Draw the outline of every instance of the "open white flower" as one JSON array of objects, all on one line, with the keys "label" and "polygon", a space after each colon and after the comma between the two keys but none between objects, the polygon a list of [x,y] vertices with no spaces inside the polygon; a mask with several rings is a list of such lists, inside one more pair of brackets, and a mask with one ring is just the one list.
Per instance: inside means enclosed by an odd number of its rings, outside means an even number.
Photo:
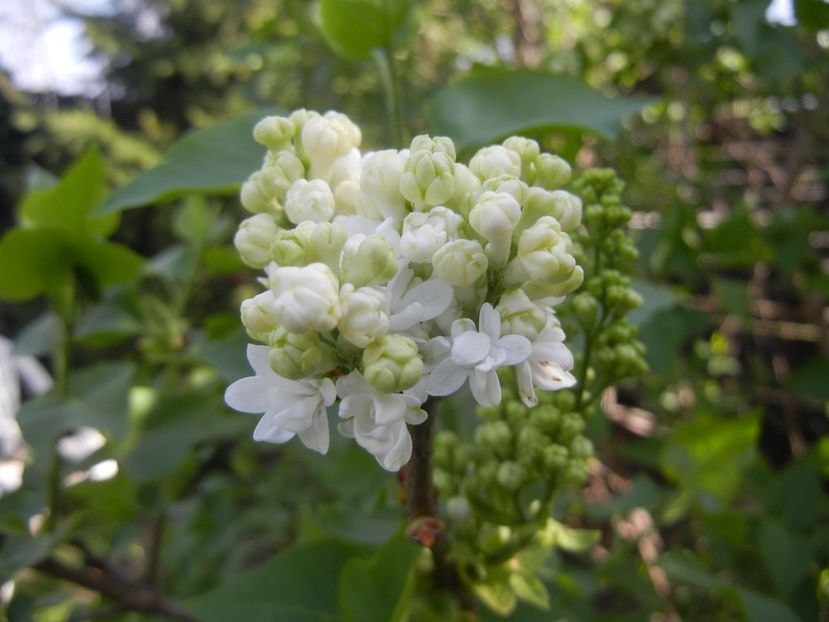
[{"label": "open white flower", "polygon": [[395,277],[388,283],[387,294],[387,301],[390,311],[390,329],[394,331],[406,331],[421,322],[433,319],[444,313],[453,301],[453,289],[448,283],[438,278],[421,281],[414,276],[413,271],[404,263],[400,263]]},{"label": "open white flower", "polygon": [[384,394],[374,391],[359,372],[355,371],[338,379],[335,387],[341,399],[339,414],[343,420],[338,427],[343,436],[355,439],[357,443],[372,454],[383,468],[390,471],[397,471],[410,460],[413,444],[406,424],[418,425],[427,419],[427,414],[420,408],[421,402],[409,392],[403,393]]},{"label": "open white flower", "polygon": [[571,387],[576,384],[576,379],[570,371],[574,363],[572,354],[564,343],[565,335],[551,311],[546,326],[532,343],[532,349],[527,359],[519,364],[517,368],[518,386],[521,400],[528,407],[532,407],[538,404],[535,387],[549,391],[553,391]]},{"label": "open white flower", "polygon": [[285,443],[297,434],[305,446],[325,455],[329,446],[329,431],[325,408],[333,404],[336,398],[335,386],[329,378],[316,379],[288,380],[276,374],[268,364],[269,347],[265,346],[248,345],[247,352],[248,360],[256,375],[238,380],[228,387],[224,397],[227,404],[236,411],[263,415],[253,433],[254,440],[278,443]]},{"label": "open white flower", "polygon": [[339,299],[339,283],[337,278],[327,265],[320,263],[312,263],[307,266],[299,267],[280,267],[270,272],[270,286],[275,298],[271,310],[278,322],[292,332],[301,334],[314,331],[325,331],[333,329],[337,324],[340,316]]},{"label": "open white flower", "polygon": [[408,261],[418,263],[431,263],[432,256],[447,242],[458,238],[458,229],[463,221],[461,216],[445,207],[437,206],[426,212],[411,212],[405,217],[400,242],[401,253]]},{"label": "open white flower", "polygon": [[[526,337],[514,334],[501,336],[501,318],[489,302],[481,306],[478,329],[470,318],[461,318],[453,323],[451,333],[451,346],[446,357],[431,370],[427,390],[430,395],[441,396],[450,395],[459,389],[467,379],[473,395],[480,405],[489,407],[501,402],[501,389],[496,370],[501,367],[517,365],[525,361],[531,353],[532,345]],[[436,339],[448,342],[444,336]]]}]

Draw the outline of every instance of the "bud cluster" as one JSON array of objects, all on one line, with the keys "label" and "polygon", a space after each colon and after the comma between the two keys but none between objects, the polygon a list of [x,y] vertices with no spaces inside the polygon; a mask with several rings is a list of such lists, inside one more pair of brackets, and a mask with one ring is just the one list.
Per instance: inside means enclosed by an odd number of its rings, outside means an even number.
[{"label": "bud cluster", "polygon": [[[395,471],[408,461],[412,450],[408,427],[426,419],[423,403],[430,397],[451,395],[466,384],[481,407],[497,407],[503,400],[501,379],[510,367],[518,398],[529,408],[540,401],[536,391],[552,391],[574,385],[573,360],[553,306],[582,284],[583,273],[571,235],[581,225],[582,200],[560,187],[570,180],[570,166],[559,157],[542,152],[535,141],[517,136],[479,150],[466,165],[458,161],[454,143],[446,137],[416,136],[408,149],[361,153],[361,130],[344,115],[300,110],[287,117],[266,117],[255,126],[254,139],[267,149],[263,164],[241,188],[241,203],[252,215],[241,223],[234,241],[244,262],[263,273],[264,291],[241,304],[242,321],[253,341],[247,352],[256,376],[240,380],[227,389],[226,402],[239,411],[264,414],[253,436],[282,443],[297,434],[306,445],[324,453],[330,440],[326,407],[339,403],[339,430],[373,454],[384,468]],[[504,467],[502,480],[519,482],[524,466]]]}]

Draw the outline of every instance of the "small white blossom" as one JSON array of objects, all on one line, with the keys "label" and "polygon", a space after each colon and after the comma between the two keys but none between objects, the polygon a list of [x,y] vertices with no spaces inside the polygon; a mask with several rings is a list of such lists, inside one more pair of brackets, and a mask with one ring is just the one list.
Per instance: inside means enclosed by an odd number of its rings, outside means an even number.
[{"label": "small white blossom", "polygon": [[343,420],[338,427],[343,435],[355,439],[358,444],[374,456],[383,468],[390,471],[397,471],[410,460],[412,449],[412,443],[407,424],[417,425],[426,420],[427,414],[420,408],[421,402],[409,392],[405,393],[382,394],[373,390],[358,371],[354,371],[338,379],[336,386],[337,393],[341,399],[339,414]]},{"label": "small white blossom", "polygon": [[470,170],[483,181],[489,178],[505,175],[516,177],[521,176],[521,159],[519,154],[502,146],[496,145],[481,148],[472,158],[469,165]]},{"label": "small white blossom", "polygon": [[343,337],[357,347],[364,348],[376,338],[386,334],[389,329],[389,316],[386,310],[386,294],[378,289],[369,286],[356,288],[350,283],[345,283],[340,292],[340,302],[341,316],[338,324],[338,328]]},{"label": "small white blossom", "polygon": [[310,116],[304,123],[301,131],[302,147],[310,162],[310,177],[330,182],[336,160],[346,155],[353,149],[359,146],[362,138],[360,129],[344,114],[331,111],[322,116]]},{"label": "small white blossom", "polygon": [[403,229],[400,241],[401,254],[409,261],[416,263],[428,263],[439,248],[448,242],[458,238],[458,229],[463,220],[461,216],[445,207],[437,206],[426,212],[413,212],[408,214],[403,221]]},{"label": "small white blossom", "polygon": [[468,287],[474,284],[479,278],[485,274],[488,267],[489,261],[480,243],[474,240],[459,239],[443,245],[433,256],[432,262],[436,275],[456,287]]},{"label": "small white blossom", "polygon": [[256,375],[238,380],[229,386],[225,393],[225,402],[236,411],[263,415],[253,433],[254,440],[283,443],[298,435],[305,446],[325,455],[329,446],[329,431],[325,408],[333,404],[336,399],[334,383],[328,378],[318,379],[288,380],[276,374],[268,364],[269,347],[264,346],[248,345],[247,352],[248,360]]},{"label": "small white blossom", "polygon": [[297,225],[305,221],[323,222],[331,220],[335,212],[335,198],[329,185],[325,181],[318,179],[311,180],[299,179],[288,189],[285,205],[285,211],[290,221]]},{"label": "small white blossom", "polygon": [[406,214],[406,201],[399,189],[400,181],[408,155],[408,151],[384,150],[368,154],[363,158],[360,186],[359,213],[370,218],[380,220],[392,218],[399,223]]},{"label": "small white blossom", "polygon": [[279,323],[276,317],[274,304],[276,300],[272,291],[268,290],[248,299],[244,300],[241,304],[240,312],[242,322],[249,333],[256,338],[266,335],[279,326]]},{"label": "small white blossom", "polygon": [[521,362],[517,367],[518,386],[521,400],[527,407],[532,407],[538,404],[535,388],[552,391],[568,388],[576,384],[576,379],[570,372],[574,363],[572,354],[564,344],[565,335],[551,311],[546,326],[533,342],[531,352],[525,361]]},{"label": "small white blossom", "polygon": [[422,322],[438,317],[447,310],[453,299],[453,290],[449,284],[438,278],[434,278],[422,281],[414,277],[412,270],[404,264],[400,264],[396,275],[389,283],[387,290],[387,303],[390,310],[390,328],[395,331],[405,331]]},{"label": "small white blossom", "polygon": [[264,268],[270,261],[270,244],[276,236],[279,229],[273,216],[268,213],[259,213],[241,222],[237,232],[234,237],[234,244],[243,262],[254,268]]},{"label": "small white blossom", "polygon": [[513,230],[519,221],[521,214],[521,207],[518,201],[512,195],[505,192],[482,192],[469,215],[470,226],[480,235],[488,241],[485,250],[492,263],[499,267],[505,264],[509,257]]},{"label": "small white blossom", "polygon": [[321,332],[333,329],[337,324],[340,316],[339,301],[339,286],[338,279],[327,265],[320,263],[313,263],[303,267],[281,267],[273,270],[270,279],[270,286],[275,298],[273,305],[273,314],[288,331],[300,334],[315,331]]},{"label": "small white blossom", "polygon": [[443,337],[438,337],[446,347],[451,344],[447,356],[432,369],[426,389],[430,395],[441,396],[453,394],[468,380],[471,391],[476,400],[483,406],[493,406],[501,402],[501,389],[496,370],[503,366],[513,366],[525,362],[531,351],[530,341],[525,337],[518,335],[501,336],[501,319],[490,303],[481,306],[478,329],[470,318],[461,318],[452,324],[451,342]]}]

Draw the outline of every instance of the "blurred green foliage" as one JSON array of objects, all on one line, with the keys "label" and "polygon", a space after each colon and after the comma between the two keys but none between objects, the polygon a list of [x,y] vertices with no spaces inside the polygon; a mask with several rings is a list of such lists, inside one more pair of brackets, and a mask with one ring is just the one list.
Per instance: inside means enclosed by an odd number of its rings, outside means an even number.
[{"label": "blurred green foliage", "polygon": [[[259,163],[248,131],[261,109],[339,108],[366,128],[366,143],[378,147],[395,141],[385,116],[384,89],[396,79],[406,132],[447,132],[468,148],[519,131],[586,166],[611,165],[627,183],[625,202],[633,208],[642,307],[632,315],[652,371],[640,381],[619,383],[585,425],[596,451],[587,487],[557,494],[543,567],[510,588],[536,605],[518,605],[509,620],[744,620],[758,622],[829,620],[829,440],[826,333],[829,128],[829,15],[821,0],[797,0],[795,26],[769,24],[766,0],[543,0],[271,1],[117,0],[113,16],[85,18],[96,53],[106,60],[108,114],[88,100],[53,107],[1,84],[2,200],[19,205],[0,244],[0,297],[17,302],[0,308],[0,330],[15,339],[16,353],[50,357],[57,388],[24,404],[17,417],[26,446],[7,458],[26,462],[21,487],[0,497],[0,577],[15,587],[3,589],[0,620],[141,620],[451,620],[460,613],[449,597],[422,584],[423,552],[401,537],[399,483],[359,450],[336,443],[324,458],[293,447],[256,446],[249,438],[253,422],[223,407],[222,388],[247,372],[237,304],[253,290],[229,241],[239,210],[227,196]],[[78,461],[60,455],[55,446],[87,426],[99,430],[105,442]],[[116,460],[118,473],[107,479],[95,467]],[[503,619],[481,605],[480,619]],[[355,11],[372,19],[351,27]]]}]

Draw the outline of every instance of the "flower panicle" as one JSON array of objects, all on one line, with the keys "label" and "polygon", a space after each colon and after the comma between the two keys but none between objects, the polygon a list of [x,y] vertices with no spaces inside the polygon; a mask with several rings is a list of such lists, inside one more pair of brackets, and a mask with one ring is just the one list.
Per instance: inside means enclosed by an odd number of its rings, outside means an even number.
[{"label": "flower panicle", "polygon": [[254,438],[282,443],[296,436],[308,447],[324,454],[329,444],[328,407],[338,405],[339,431],[373,454],[383,468],[395,471],[408,462],[412,449],[408,427],[426,420],[425,400],[452,394],[467,384],[479,405],[494,408],[502,401],[501,376],[512,369],[521,399],[528,408],[538,404],[537,391],[553,391],[574,385],[573,361],[554,307],[581,284],[582,274],[570,236],[582,223],[582,200],[561,187],[569,181],[571,168],[561,157],[542,152],[536,141],[518,136],[481,149],[466,163],[460,162],[452,139],[417,135],[408,149],[362,152],[362,130],[342,113],[299,110],[286,117],[267,116],[254,127],[254,139],[266,149],[262,166],[243,184],[239,200],[252,215],[241,223],[234,241],[244,263],[263,272],[264,291],[241,304],[242,321],[253,341],[247,355],[256,375],[231,384],[224,397],[233,409],[262,415]]}]

